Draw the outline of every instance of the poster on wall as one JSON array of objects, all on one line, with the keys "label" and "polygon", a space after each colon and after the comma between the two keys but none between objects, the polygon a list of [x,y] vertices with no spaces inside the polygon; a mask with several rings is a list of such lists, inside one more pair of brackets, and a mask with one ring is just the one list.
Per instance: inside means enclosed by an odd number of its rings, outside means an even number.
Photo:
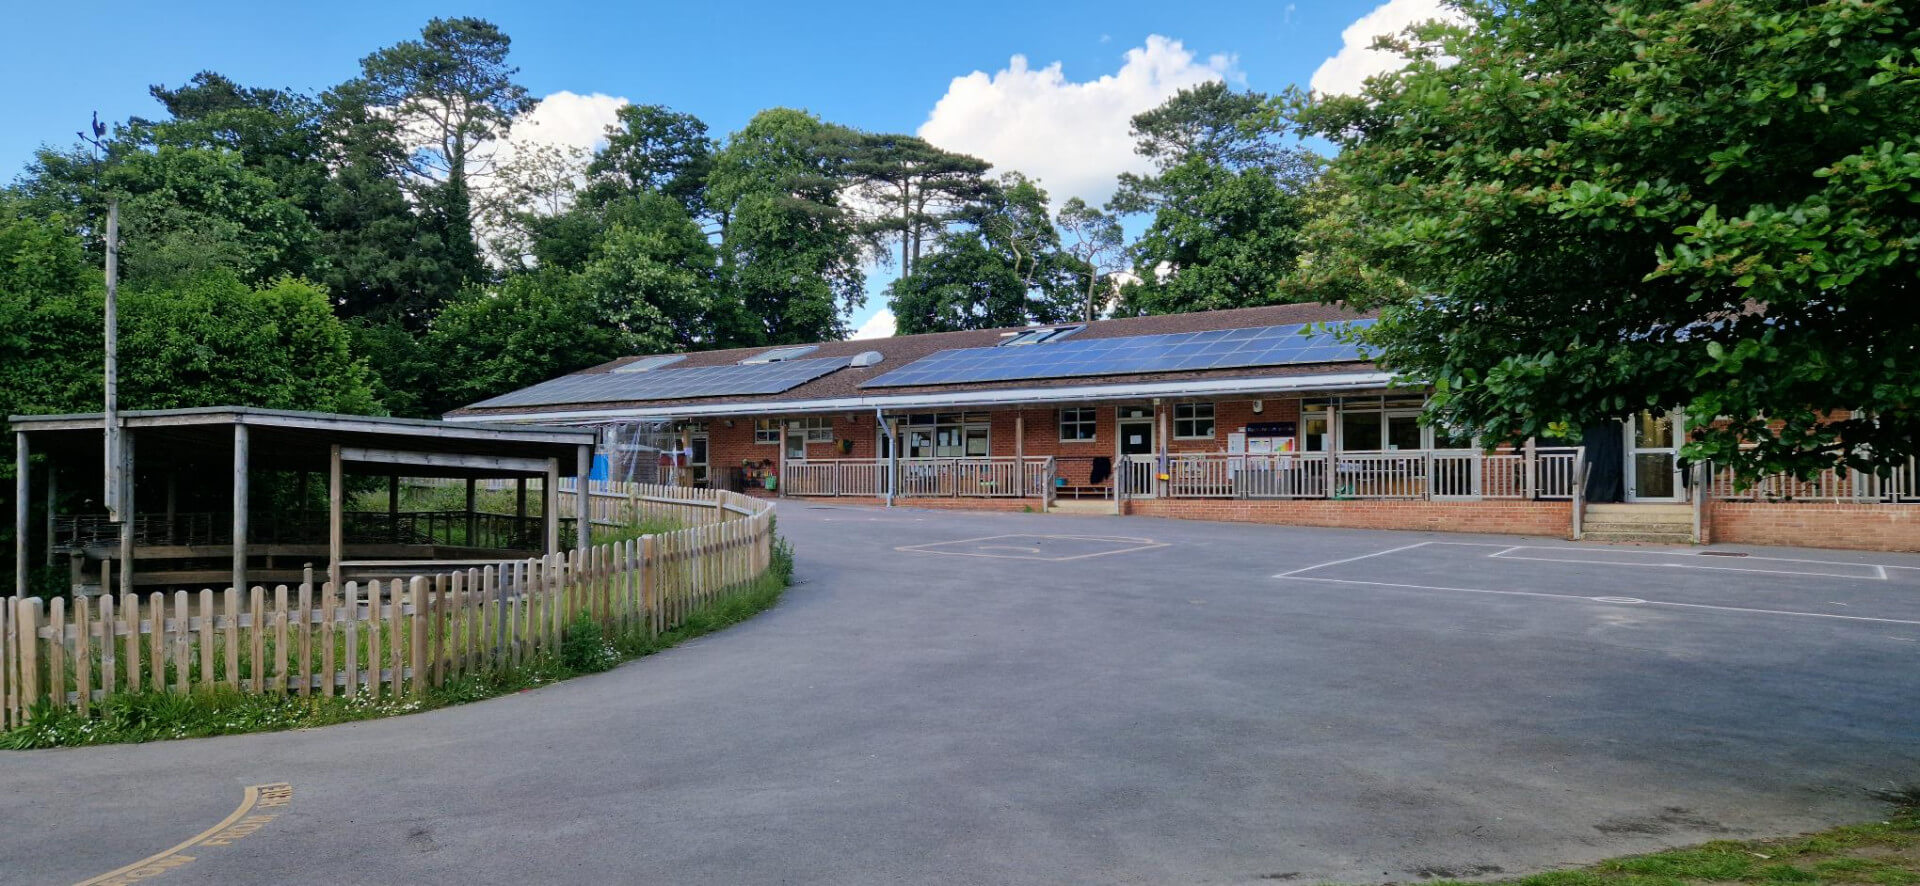
[{"label": "poster on wall", "polygon": [[1297,423],[1290,422],[1279,422],[1257,423],[1247,425],[1244,431],[1246,440],[1246,451],[1251,454],[1289,455],[1298,451]]}]

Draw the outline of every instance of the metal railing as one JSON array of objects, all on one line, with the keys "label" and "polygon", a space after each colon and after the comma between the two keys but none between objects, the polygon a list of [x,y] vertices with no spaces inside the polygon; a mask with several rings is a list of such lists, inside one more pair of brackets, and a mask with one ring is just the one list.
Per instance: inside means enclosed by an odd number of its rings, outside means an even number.
[{"label": "metal railing", "polygon": [[[905,458],[897,461],[898,476],[894,488],[895,498],[1046,498],[1054,473],[1053,459],[1042,456],[1020,457]],[[886,497],[890,464],[887,459],[831,459],[787,462],[781,486],[784,495],[798,497]]]},{"label": "metal railing", "polygon": [[1825,470],[1810,478],[1784,474],[1767,475],[1743,490],[1739,488],[1732,468],[1708,464],[1707,495],[1715,500],[1773,502],[1792,501],[1811,502],[1920,504],[1920,464],[1910,458],[1905,465],[1897,466],[1884,476],[1837,466]]},{"label": "metal railing", "polygon": [[1123,495],[1136,498],[1164,495],[1169,498],[1426,500],[1431,499],[1517,499],[1572,500],[1575,496],[1577,471],[1583,454],[1580,448],[1544,448],[1488,454],[1473,450],[1431,450],[1375,452],[1264,454],[1211,453],[1167,455],[1164,493],[1156,471],[1158,457],[1123,457],[1120,472]]}]

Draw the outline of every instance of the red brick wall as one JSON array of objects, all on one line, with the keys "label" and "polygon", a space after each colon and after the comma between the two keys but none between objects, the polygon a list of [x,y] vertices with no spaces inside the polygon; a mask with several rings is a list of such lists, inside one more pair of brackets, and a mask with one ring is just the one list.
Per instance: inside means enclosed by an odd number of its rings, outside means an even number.
[{"label": "red brick wall", "polygon": [[1571,533],[1571,503],[1563,501],[1397,501],[1138,499],[1127,502],[1127,514],[1190,519],[1346,528],[1470,532],[1566,537]]},{"label": "red brick wall", "polygon": [[1920,505],[1880,504],[1737,502],[1714,502],[1708,507],[1707,521],[1712,542],[1909,552],[1920,552]]}]

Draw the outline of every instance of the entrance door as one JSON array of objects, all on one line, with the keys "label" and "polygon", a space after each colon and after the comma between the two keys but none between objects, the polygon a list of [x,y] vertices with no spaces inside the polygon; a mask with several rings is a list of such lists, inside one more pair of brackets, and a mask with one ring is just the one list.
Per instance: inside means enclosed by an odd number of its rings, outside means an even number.
[{"label": "entrance door", "polygon": [[708,444],[709,440],[707,433],[695,433],[690,438],[690,454],[688,458],[692,486],[699,488],[709,488]]},{"label": "entrance door", "polygon": [[[1120,475],[1125,484],[1126,493],[1133,497],[1152,497],[1155,489],[1155,422],[1152,408],[1146,407],[1132,407],[1122,406],[1116,408],[1116,428],[1119,455],[1127,457],[1125,474]],[[1120,473],[1120,464],[1115,465],[1116,474]]]},{"label": "entrance door", "polygon": [[1677,460],[1677,441],[1684,424],[1684,417],[1677,412],[1663,413],[1643,411],[1626,422],[1625,498],[1629,502],[1676,502],[1684,498]]}]

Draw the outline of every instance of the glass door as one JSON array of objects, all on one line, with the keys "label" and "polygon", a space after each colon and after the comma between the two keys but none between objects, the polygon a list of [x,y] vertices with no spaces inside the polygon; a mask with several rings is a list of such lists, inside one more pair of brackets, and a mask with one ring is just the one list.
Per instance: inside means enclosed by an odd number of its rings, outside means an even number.
[{"label": "glass door", "polygon": [[1626,500],[1630,502],[1674,502],[1684,498],[1677,460],[1677,441],[1684,424],[1684,418],[1677,412],[1663,413],[1644,411],[1627,421],[1625,430],[1627,447],[1625,470]]},{"label": "glass door", "polygon": [[690,452],[688,459],[692,486],[700,488],[709,488],[708,444],[709,440],[707,433],[695,433],[690,438]]}]

